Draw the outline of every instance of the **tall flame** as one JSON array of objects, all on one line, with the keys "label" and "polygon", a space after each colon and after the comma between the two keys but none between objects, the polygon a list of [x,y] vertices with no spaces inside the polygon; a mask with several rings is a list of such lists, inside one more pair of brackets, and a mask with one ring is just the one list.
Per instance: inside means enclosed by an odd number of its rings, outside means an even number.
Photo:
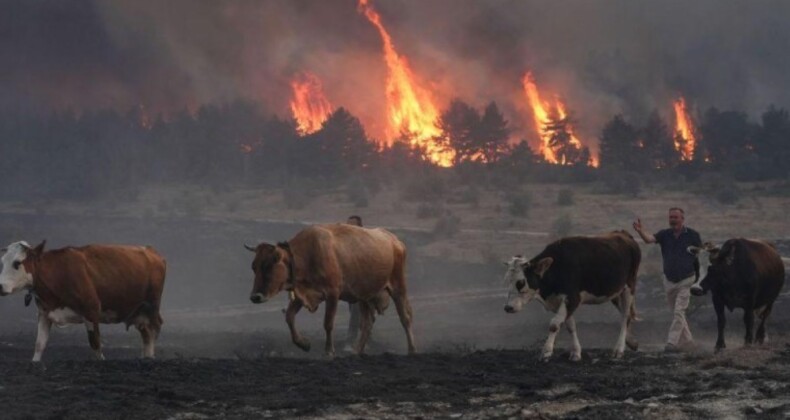
[{"label": "tall flame", "polygon": [[688,114],[685,99],[681,97],[673,103],[676,120],[676,131],[684,141],[675,143],[676,150],[681,151],[681,159],[687,161],[692,159],[696,143],[696,139],[694,134],[695,128]]},{"label": "tall flame", "polygon": [[[567,118],[567,113],[565,105],[559,98],[555,98],[555,103],[553,111],[550,106],[542,100],[533,76],[529,71],[523,76],[522,82],[526,95],[533,112],[533,118],[536,132],[541,140],[539,147],[539,151],[547,162],[554,164],[566,164],[564,157],[558,157],[551,146],[551,137],[553,133],[546,128],[551,121],[553,115],[563,119]],[[570,138],[570,142],[576,149],[581,149],[583,145],[573,131],[573,127],[569,125],[567,127]],[[596,167],[598,166],[597,158],[591,157],[589,164]]]},{"label": "tall flame", "polygon": [[435,124],[439,115],[430,93],[418,85],[405,57],[399,55],[395,48],[391,37],[381,22],[381,17],[367,0],[359,0],[358,9],[377,29],[383,41],[383,52],[388,71],[386,86],[386,94],[388,103],[389,123],[389,137],[394,137],[403,132],[408,134],[412,145],[424,148],[432,162],[445,167],[452,165],[453,154],[437,144],[435,138],[442,133]]},{"label": "tall flame", "polygon": [[290,103],[291,110],[296,121],[299,129],[303,134],[309,134],[319,130],[332,111],[332,105],[324,95],[322,86],[318,77],[310,73],[304,72],[292,78],[291,85],[293,93],[293,97]]}]

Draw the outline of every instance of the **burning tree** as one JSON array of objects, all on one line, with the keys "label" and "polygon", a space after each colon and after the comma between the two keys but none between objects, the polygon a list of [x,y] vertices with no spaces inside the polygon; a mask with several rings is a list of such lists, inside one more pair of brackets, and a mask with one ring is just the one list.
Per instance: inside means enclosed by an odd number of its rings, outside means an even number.
[{"label": "burning tree", "polygon": [[437,126],[441,132],[439,135],[435,136],[434,140],[445,148],[453,150],[454,154],[452,161],[453,165],[474,160],[479,154],[479,148],[477,144],[477,139],[481,117],[477,110],[459,99],[454,99],[449,106],[440,116],[437,122]]},{"label": "burning tree", "polygon": [[[532,109],[535,127],[541,140],[539,150],[542,154],[546,162],[554,164],[567,165],[583,162],[592,166],[597,166],[597,161],[591,157],[588,148],[584,147],[574,133],[564,104],[557,97],[554,108],[543,102],[531,72],[526,72],[522,80],[523,87],[529,103]],[[586,156],[586,160],[580,161],[582,155]],[[554,150],[557,146],[560,150]]]},{"label": "burning tree", "polygon": [[510,130],[507,122],[495,102],[491,102],[486,108],[481,119],[479,130],[478,139],[480,150],[478,152],[482,154],[484,162],[493,164],[498,162],[501,158],[508,150],[508,145],[510,134]]},{"label": "burning tree", "polygon": [[672,104],[675,112],[676,126],[676,134],[674,138],[677,151],[681,151],[681,159],[686,161],[693,160],[696,146],[696,141],[695,128],[688,112],[685,99],[681,97]]},{"label": "burning tree", "polygon": [[290,103],[290,108],[295,119],[302,134],[310,134],[319,130],[321,126],[327,119],[332,111],[332,105],[324,95],[321,83],[317,76],[310,73],[304,72],[294,77],[291,83],[293,93],[293,97]]},{"label": "burning tree", "polygon": [[395,47],[391,36],[382,23],[381,17],[368,0],[359,0],[358,9],[378,31],[383,43],[383,52],[388,71],[386,86],[387,105],[389,113],[390,133],[407,134],[412,146],[419,146],[427,151],[431,161],[441,166],[448,166],[452,163],[453,157],[448,150],[434,141],[440,133],[435,124],[439,115],[430,92],[419,85],[405,57],[399,54]]},{"label": "burning tree", "polygon": [[547,147],[552,151],[557,163],[564,165],[574,165],[581,164],[586,165],[590,163],[591,157],[588,147],[580,146],[572,131],[569,117],[562,117],[558,115],[550,118],[543,128],[544,135],[548,140]]}]

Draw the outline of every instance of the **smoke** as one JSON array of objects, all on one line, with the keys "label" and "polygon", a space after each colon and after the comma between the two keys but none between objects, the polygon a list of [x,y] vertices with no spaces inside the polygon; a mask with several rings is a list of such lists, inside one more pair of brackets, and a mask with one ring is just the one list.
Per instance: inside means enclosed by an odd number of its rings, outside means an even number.
[{"label": "smoke", "polygon": [[[400,53],[407,57],[417,76],[431,89],[443,108],[454,96],[480,107],[493,100],[500,104],[518,135],[530,136],[527,104],[519,83],[524,72],[531,69],[542,91],[559,95],[569,106],[583,141],[596,137],[603,122],[617,112],[639,121],[654,109],[670,118],[672,100],[683,94],[697,112],[710,106],[742,110],[756,116],[770,104],[790,105],[790,25],[790,4],[779,0],[758,2],[705,0],[690,2],[675,0],[648,3],[625,0],[595,1],[510,1],[438,0],[432,1],[401,0],[374,2]],[[358,12],[355,0],[319,1],[171,1],[9,0],[0,19],[0,60],[5,76],[0,79],[5,105],[81,110],[113,106],[121,110],[140,104],[157,112],[169,112],[210,102],[228,102],[239,98],[259,101],[266,111],[288,117],[289,81],[299,71],[313,72],[322,80],[328,99],[358,115],[374,137],[384,131],[386,69],[381,56],[381,41],[373,27]]]}]

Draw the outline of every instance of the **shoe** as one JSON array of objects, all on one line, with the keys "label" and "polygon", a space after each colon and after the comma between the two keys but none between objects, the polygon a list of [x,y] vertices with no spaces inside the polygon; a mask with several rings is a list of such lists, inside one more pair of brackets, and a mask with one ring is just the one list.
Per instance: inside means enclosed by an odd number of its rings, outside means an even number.
[{"label": "shoe", "polygon": [[681,351],[681,349],[676,345],[669,343],[667,343],[664,349],[664,352],[667,353],[680,353]]}]

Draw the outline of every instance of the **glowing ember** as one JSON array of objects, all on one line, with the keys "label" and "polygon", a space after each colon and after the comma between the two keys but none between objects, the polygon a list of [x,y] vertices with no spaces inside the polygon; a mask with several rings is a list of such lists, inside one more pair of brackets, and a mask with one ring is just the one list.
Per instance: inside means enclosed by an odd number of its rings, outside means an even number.
[{"label": "glowing ember", "polygon": [[296,121],[299,129],[303,134],[309,134],[319,130],[332,111],[332,106],[325,96],[322,87],[320,80],[315,75],[308,73],[301,73],[294,78],[291,82],[291,86],[293,91],[293,98],[290,103],[291,110]]},{"label": "glowing ember", "polygon": [[[558,157],[551,143],[553,132],[548,126],[551,124],[553,119],[565,120],[567,116],[565,105],[557,98],[555,98],[555,105],[553,109],[541,99],[539,91],[531,72],[527,72],[523,77],[522,82],[527,98],[532,109],[535,129],[541,141],[539,145],[539,151],[543,156],[545,161],[554,164],[568,164],[563,156]],[[569,141],[572,146],[579,150],[583,147],[582,143],[574,133],[571,125],[567,123],[566,128],[570,137]],[[595,157],[591,157],[588,164],[597,168],[599,160]]]},{"label": "glowing ember", "polygon": [[453,154],[436,143],[435,137],[440,136],[440,131],[435,124],[439,114],[429,93],[418,85],[405,58],[396,51],[391,37],[382,24],[380,16],[366,0],[359,0],[358,9],[377,29],[383,41],[383,52],[388,71],[386,89],[389,117],[389,136],[394,137],[402,133],[407,134],[412,145],[424,148],[432,162],[445,167],[452,165]]},{"label": "glowing ember", "polygon": [[685,99],[681,97],[673,103],[676,120],[676,132],[679,134],[683,141],[676,141],[675,145],[676,149],[681,152],[681,159],[687,161],[692,159],[693,157],[696,141],[694,134],[695,130],[691,119],[688,114]]}]

